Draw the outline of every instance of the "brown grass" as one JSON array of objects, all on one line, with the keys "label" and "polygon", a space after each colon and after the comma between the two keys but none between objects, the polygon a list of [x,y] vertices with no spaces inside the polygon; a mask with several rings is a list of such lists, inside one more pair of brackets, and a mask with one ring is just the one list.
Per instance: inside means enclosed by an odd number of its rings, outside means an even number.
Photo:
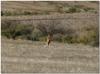
[{"label": "brown grass", "polygon": [[2,42],[1,49],[2,49],[1,51],[2,61],[1,66],[1,70],[4,74],[6,72],[17,73],[21,73],[23,72],[30,73],[34,72],[39,73],[39,72],[44,73],[58,73],[75,72],[94,73],[98,73],[99,69],[98,67],[99,61],[99,49],[95,47],[87,46],[85,46],[81,44],[68,44],[52,42],[52,43],[49,47],[45,47],[45,42],[35,42],[24,40],[10,40],[2,38],[1,44]]},{"label": "brown grass", "polygon": [[[44,2],[44,1],[39,2],[38,0],[38,2],[34,1],[30,1],[26,2],[27,1],[20,2],[22,1],[18,2],[20,1],[14,1],[16,2],[12,1],[8,2],[10,1],[3,2],[2,0],[1,5],[2,9],[1,9],[4,14],[9,16],[10,15],[27,15],[27,11],[29,14],[35,14],[33,15],[42,14],[62,14],[63,12],[63,14],[67,12],[70,12],[66,10],[72,7],[75,7],[75,9],[79,9],[81,13],[82,12],[86,12],[84,10],[84,8],[88,9],[86,8],[92,8],[92,10],[93,8],[92,13],[97,12],[98,12],[99,2],[95,3],[87,1],[83,2],[79,1],[75,2],[71,1],[72,2],[68,1],[64,1],[66,2],[62,1],[63,2],[58,1],[59,2],[52,1],[48,1]],[[78,6],[78,8],[76,7],[74,6]],[[91,10],[88,11],[91,12]],[[77,11],[73,12],[76,13],[76,12]]]}]

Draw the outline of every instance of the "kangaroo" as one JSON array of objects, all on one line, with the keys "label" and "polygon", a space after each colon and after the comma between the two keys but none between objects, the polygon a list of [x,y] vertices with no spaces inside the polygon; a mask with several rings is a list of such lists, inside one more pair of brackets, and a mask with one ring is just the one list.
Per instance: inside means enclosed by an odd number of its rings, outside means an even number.
[{"label": "kangaroo", "polygon": [[49,46],[52,40],[52,35],[50,34],[48,34],[47,39],[47,45]]}]

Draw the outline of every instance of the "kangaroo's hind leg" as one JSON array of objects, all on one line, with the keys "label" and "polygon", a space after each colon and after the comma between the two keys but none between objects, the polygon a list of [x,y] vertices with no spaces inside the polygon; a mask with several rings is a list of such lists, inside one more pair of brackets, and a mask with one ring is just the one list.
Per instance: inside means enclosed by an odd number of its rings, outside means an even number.
[{"label": "kangaroo's hind leg", "polygon": [[49,47],[50,44],[51,42],[49,39],[47,43]]}]

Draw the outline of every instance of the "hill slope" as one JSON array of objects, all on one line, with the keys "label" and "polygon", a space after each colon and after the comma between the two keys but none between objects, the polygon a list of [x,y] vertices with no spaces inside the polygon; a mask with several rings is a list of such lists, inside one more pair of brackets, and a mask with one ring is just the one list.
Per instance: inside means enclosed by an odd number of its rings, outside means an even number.
[{"label": "hill slope", "polygon": [[39,2],[33,1],[35,2],[31,1],[33,2],[29,1],[28,2],[24,1],[14,1],[6,2],[8,1],[4,2],[2,0],[1,4],[2,10],[1,8],[2,12],[2,15],[31,15],[46,14],[57,14],[70,13],[74,13],[78,12],[78,13],[82,12],[86,12],[97,13],[98,11],[99,3],[97,2],[90,2],[86,1],[84,2],[76,1],[78,2],[72,1],[74,2],[64,1],[66,2],[62,1],[63,2],[57,1],[58,2],[52,1],[37,1]]}]

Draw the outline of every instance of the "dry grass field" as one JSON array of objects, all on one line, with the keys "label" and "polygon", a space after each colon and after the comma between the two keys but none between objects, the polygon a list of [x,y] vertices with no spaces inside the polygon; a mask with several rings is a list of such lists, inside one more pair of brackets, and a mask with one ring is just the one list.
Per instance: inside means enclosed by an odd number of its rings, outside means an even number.
[{"label": "dry grass field", "polygon": [[[1,8],[2,6],[1,12],[2,10],[3,15],[8,15],[6,16],[10,15],[8,16],[13,15],[31,15],[29,14],[36,15],[41,14],[41,15],[45,14],[43,15],[48,14],[61,14],[73,12],[76,13],[74,12],[79,12],[80,14],[80,12],[84,13],[85,12],[89,12],[93,13],[98,12],[98,8],[99,2],[85,1],[84,2],[78,1],[74,2],[76,1],[57,1],[59,2],[53,1],[37,1],[39,2],[35,1],[30,2],[32,1],[12,1],[8,2],[10,1],[3,2],[2,0]],[[71,12],[70,10],[71,8]]]},{"label": "dry grass field", "polygon": [[[99,13],[98,15],[99,9],[99,1],[83,1],[85,2],[79,1],[70,1],[72,2],[66,1],[57,1],[59,2],[53,1],[25,1],[1,1],[1,36],[2,34],[1,43],[1,72],[4,73],[74,73],[91,73],[99,73],[99,21]],[[46,44],[46,39],[49,34],[51,35],[52,33],[53,41],[48,47]]]},{"label": "dry grass field", "polygon": [[1,42],[2,42],[1,52],[2,60],[1,69],[2,73],[7,73],[5,72],[12,73],[23,73],[21,72],[30,73],[40,73],[38,72],[45,73],[60,73],[73,72],[90,73],[98,73],[99,69],[98,67],[99,59],[99,49],[97,47],[93,47],[80,44],[66,44],[62,43],[52,42],[52,44],[48,47],[45,46],[45,42],[41,42],[22,40],[9,40],[5,38],[2,38]]}]

